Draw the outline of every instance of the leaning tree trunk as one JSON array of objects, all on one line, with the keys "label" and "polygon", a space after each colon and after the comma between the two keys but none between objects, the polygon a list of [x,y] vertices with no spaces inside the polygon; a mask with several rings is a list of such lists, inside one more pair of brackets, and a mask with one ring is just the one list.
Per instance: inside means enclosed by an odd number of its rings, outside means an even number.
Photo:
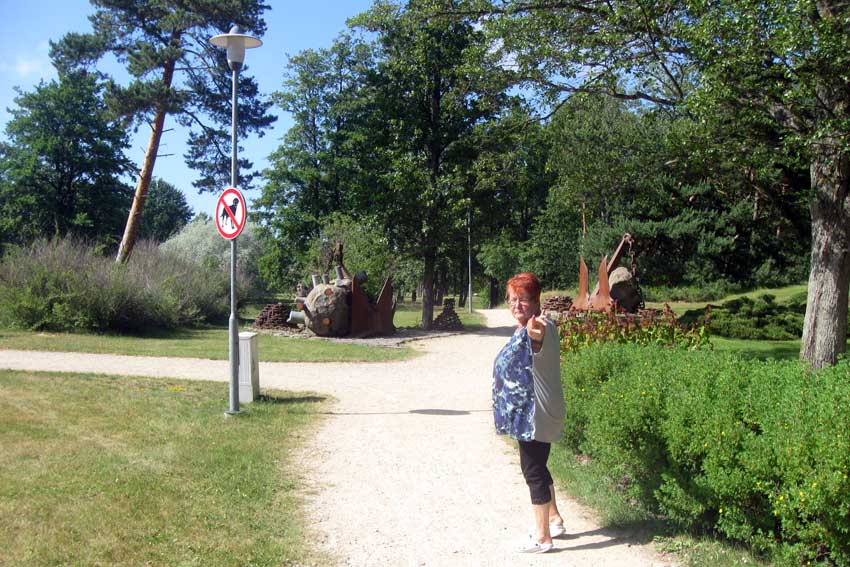
[{"label": "leaning tree trunk", "polygon": [[811,166],[811,179],[813,190],[811,208],[812,230],[811,269],[808,287],[807,303],[800,356],[815,369],[834,364],[840,354],[846,351],[848,307],[848,293],[850,289],[850,186],[850,158],[839,148],[839,138],[836,134],[831,139],[823,140]]},{"label": "leaning tree trunk", "polygon": [[[141,225],[142,215],[148,192],[164,126],[165,117],[167,113],[165,109],[165,102],[158,106],[154,116],[149,144],[147,148],[125,229],[116,259],[117,264],[128,261],[137,240],[139,229]],[[163,83],[166,89],[170,88],[173,78],[175,66],[175,61],[168,61],[163,71]]]}]

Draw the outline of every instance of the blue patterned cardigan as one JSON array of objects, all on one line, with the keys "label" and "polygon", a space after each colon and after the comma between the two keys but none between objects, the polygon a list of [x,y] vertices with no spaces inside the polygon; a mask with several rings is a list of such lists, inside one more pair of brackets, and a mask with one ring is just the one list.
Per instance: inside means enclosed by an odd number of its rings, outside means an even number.
[{"label": "blue patterned cardigan", "polygon": [[530,441],[534,439],[534,416],[535,406],[534,399],[533,358],[531,341],[526,328],[516,331],[498,354],[494,362],[493,381],[493,405],[495,426],[497,434],[508,434],[511,438],[523,441]]}]

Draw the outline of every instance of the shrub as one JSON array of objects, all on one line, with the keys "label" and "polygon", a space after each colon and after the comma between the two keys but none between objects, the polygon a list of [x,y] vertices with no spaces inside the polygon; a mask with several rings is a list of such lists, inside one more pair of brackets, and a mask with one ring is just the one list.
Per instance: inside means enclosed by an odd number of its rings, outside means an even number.
[{"label": "shrub", "polygon": [[[765,294],[756,298],[742,297],[730,300],[719,306],[712,306],[710,330],[712,334],[731,338],[755,340],[789,340],[801,338],[806,307],[806,294],[795,296],[784,302],[777,303],[773,295]],[[698,310],[692,310],[685,313],[680,320],[686,323],[702,320],[705,312]]]},{"label": "shrub", "polygon": [[[199,214],[176,234],[160,245],[163,252],[205,269],[209,269],[229,271],[231,250],[230,242],[219,235],[213,218],[205,214]],[[261,247],[256,237],[257,229],[256,224],[249,221],[238,238],[237,248],[238,260],[237,264],[242,280],[238,287],[248,290],[250,294],[261,294],[265,292],[265,284],[260,276],[258,263],[262,253]]]},{"label": "shrub", "polygon": [[845,495],[850,491],[850,436],[850,365],[847,361],[815,374],[798,362],[747,361],[722,354],[609,344],[571,353],[561,370],[568,407],[565,429],[568,442],[591,456],[612,475],[610,481],[636,498],[646,508],[687,529],[717,532],[789,564],[818,560],[840,566],[850,566],[850,506]]},{"label": "shrub", "polygon": [[203,268],[174,256],[160,252],[155,246],[143,242],[136,246],[133,256],[127,264],[119,265],[82,242],[65,239],[36,242],[27,247],[7,255],[0,261],[0,304],[5,324],[33,330],[74,331],[78,330],[113,331],[136,331],[152,327],[169,328],[225,318],[229,312],[229,275],[220,269]]}]

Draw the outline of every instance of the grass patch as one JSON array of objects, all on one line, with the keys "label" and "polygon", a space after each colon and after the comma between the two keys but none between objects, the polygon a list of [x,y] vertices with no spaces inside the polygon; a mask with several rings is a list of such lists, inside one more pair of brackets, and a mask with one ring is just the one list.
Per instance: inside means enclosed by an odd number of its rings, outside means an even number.
[{"label": "grass patch", "polygon": [[[407,301],[398,304],[394,318],[394,323],[397,328],[421,327],[421,314],[422,306],[420,301],[415,303]],[[461,308],[456,307],[455,311],[459,317],[463,325],[468,329],[484,328],[486,326],[484,316],[474,310],[470,315],[467,307]],[[442,307],[435,304],[434,315],[435,320],[442,312]],[[477,308],[478,299],[474,302],[474,307]]]},{"label": "grass patch", "polygon": [[120,377],[86,374],[36,373],[0,371],[0,441],[4,454],[0,467],[0,535],[1,563],[11,565],[198,565],[208,566],[321,564],[325,561],[303,548],[302,518],[294,492],[298,482],[289,470],[288,455],[306,435],[322,397],[271,391],[265,399],[245,406],[242,416],[226,419],[226,386],[219,383]]},{"label": "grass patch", "polygon": [[[787,286],[780,288],[762,288],[742,293],[732,294],[715,301],[703,302],[666,302],[677,315],[683,314],[687,311],[697,309],[704,310],[708,304],[718,305],[734,299],[745,297],[754,300],[766,294],[773,295],[776,303],[784,303],[793,298],[801,294],[805,295],[807,288],[807,284],[801,284],[799,285]],[[663,309],[665,302],[646,302],[646,308]]]},{"label": "grass patch", "polygon": [[[110,334],[44,333],[4,329],[0,329],[0,349],[116,354],[146,356],[187,357],[220,360],[228,360],[228,332],[226,327],[166,330],[150,332],[142,336]],[[417,355],[415,350],[405,346],[394,348],[342,343],[320,340],[280,337],[260,333],[259,338],[259,354],[261,362],[380,362],[407,359]]]},{"label": "grass patch", "polygon": [[799,358],[801,343],[800,339],[794,340],[771,341],[759,340],[731,339],[723,337],[712,336],[711,341],[714,351],[732,353],[748,359],[766,360],[770,359],[785,360],[794,360]]}]

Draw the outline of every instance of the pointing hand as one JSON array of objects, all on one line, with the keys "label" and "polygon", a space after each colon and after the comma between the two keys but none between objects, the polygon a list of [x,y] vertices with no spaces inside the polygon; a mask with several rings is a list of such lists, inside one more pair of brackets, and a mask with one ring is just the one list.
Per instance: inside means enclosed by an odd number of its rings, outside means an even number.
[{"label": "pointing hand", "polygon": [[547,320],[545,316],[532,316],[528,321],[526,327],[529,336],[533,342],[541,344],[544,338]]}]

